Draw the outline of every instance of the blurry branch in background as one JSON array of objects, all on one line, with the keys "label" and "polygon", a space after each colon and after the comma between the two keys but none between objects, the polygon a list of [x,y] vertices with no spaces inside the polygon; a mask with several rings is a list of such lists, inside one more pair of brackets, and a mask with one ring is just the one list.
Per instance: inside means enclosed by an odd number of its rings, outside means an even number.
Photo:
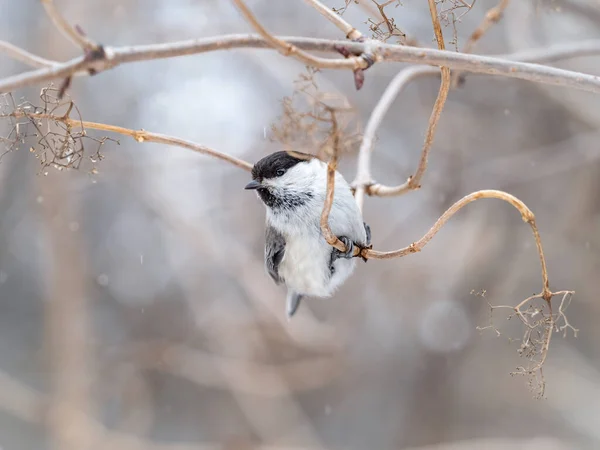
[{"label": "blurry branch in background", "polygon": [[[78,449],[91,450],[97,445],[88,417],[93,416],[93,402],[90,389],[91,369],[90,344],[93,340],[90,335],[91,321],[89,314],[89,299],[86,287],[85,257],[82,251],[84,247],[81,233],[73,231],[73,225],[78,226],[77,222],[72,221],[76,216],[75,196],[69,195],[69,183],[65,177],[57,177],[51,184],[44,184],[38,176],[37,183],[38,195],[43,196],[40,216],[49,247],[49,256],[53,259],[46,283],[44,302],[44,332],[45,362],[51,381],[49,409],[45,413],[44,421],[50,433],[54,450]],[[58,219],[55,212],[63,210],[63,215]]]},{"label": "blurry branch in background", "polygon": [[[252,164],[235,157],[180,138],[151,132],[144,130],[134,130],[112,125],[83,121],[76,106],[69,100],[61,101],[58,96],[58,90],[54,88],[44,88],[40,96],[44,106],[39,107],[27,102],[16,105],[12,96],[8,96],[13,107],[12,112],[2,112],[2,106],[6,107],[8,102],[0,106],[0,118],[19,119],[27,119],[27,122],[18,122],[13,125],[14,132],[2,140],[7,141],[7,152],[14,150],[19,143],[23,143],[27,137],[36,137],[43,150],[42,154],[36,154],[42,163],[43,168],[50,166],[57,168],[78,168],[84,153],[83,138],[95,140],[101,146],[108,138],[95,139],[86,134],[86,129],[91,129],[110,132],[131,137],[138,142],[149,142],[160,143],[184,148],[222,160],[247,171],[251,170]],[[89,157],[93,163],[103,158],[98,150]],[[34,134],[28,135],[25,125],[29,125],[35,128]],[[78,118],[71,118],[72,112],[77,112]],[[47,156],[47,152],[51,153],[52,157]]]},{"label": "blurry branch in background", "polygon": [[335,111],[332,107],[329,111],[331,118],[331,155],[327,167],[327,180],[325,200],[320,220],[320,225],[321,231],[328,244],[343,252],[347,251],[345,244],[331,231],[328,220],[333,202],[335,190],[335,175],[337,168],[339,153],[340,132],[337,121]]},{"label": "blurry branch in background", "polygon": [[[134,358],[143,368],[171,374],[188,380],[200,386],[235,391],[240,394],[260,397],[264,399],[275,399],[292,392],[301,392],[320,388],[328,384],[343,371],[344,364],[337,355],[312,356],[295,361],[272,364],[216,355],[174,342],[152,341],[134,345],[126,353],[126,359]],[[285,384],[271,382],[277,378],[287,380]],[[223,378],[223,372],[227,373],[229,379]],[[180,217],[175,217],[175,221],[181,221]]]},{"label": "blurry branch in background", "polygon": [[389,109],[400,92],[413,80],[428,75],[438,75],[439,69],[427,66],[414,66],[401,70],[392,80],[377,103],[368,120],[358,154],[357,169],[356,177],[352,184],[355,190],[355,198],[362,211],[364,200],[364,194],[379,196],[385,196],[387,190],[381,185],[375,183],[372,178],[371,171],[371,157],[373,150],[376,133]]},{"label": "blurry branch in background", "polygon": [[[487,11],[482,22],[480,24],[473,32],[468,39],[462,50],[463,53],[471,53],[478,41],[488,32],[490,28],[501,20],[505,10],[508,6],[511,0],[499,0],[498,4]],[[464,82],[464,77],[462,73],[458,72],[453,76],[453,88],[458,86]]]},{"label": "blurry branch in background", "polygon": [[71,26],[68,22],[57,9],[53,0],[41,0],[41,1],[47,14],[50,18],[57,29],[72,42],[83,50],[97,50],[100,46],[86,37],[81,30],[76,27]]},{"label": "blurry branch in background", "polygon": [[[567,336],[568,329],[572,331],[574,337],[577,337],[579,330],[571,325],[565,313],[571,301],[574,291],[558,291],[551,293],[550,298],[562,295],[557,311],[553,312],[551,301],[545,299],[544,293],[531,296],[524,300],[516,306],[504,305],[493,305],[488,302],[490,309],[488,325],[482,327],[478,325],[477,330],[482,331],[490,329],[494,331],[499,338],[502,334],[494,324],[494,311],[503,309],[511,311],[508,320],[516,316],[522,323],[525,328],[518,351],[520,356],[526,358],[529,362],[528,367],[520,366],[510,375],[522,375],[528,377],[530,386],[535,393],[537,398],[543,398],[545,394],[545,380],[543,372],[543,367],[547,357],[553,332],[563,333],[563,338]],[[542,299],[541,304],[535,301]]]}]

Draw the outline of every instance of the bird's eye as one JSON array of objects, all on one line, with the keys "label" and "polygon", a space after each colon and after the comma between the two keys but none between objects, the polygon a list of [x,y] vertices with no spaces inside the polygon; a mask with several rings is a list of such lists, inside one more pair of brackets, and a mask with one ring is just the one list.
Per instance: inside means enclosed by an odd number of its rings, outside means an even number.
[{"label": "bird's eye", "polygon": [[279,177],[283,176],[285,173],[286,172],[285,169],[279,169],[276,171],[276,175]]}]

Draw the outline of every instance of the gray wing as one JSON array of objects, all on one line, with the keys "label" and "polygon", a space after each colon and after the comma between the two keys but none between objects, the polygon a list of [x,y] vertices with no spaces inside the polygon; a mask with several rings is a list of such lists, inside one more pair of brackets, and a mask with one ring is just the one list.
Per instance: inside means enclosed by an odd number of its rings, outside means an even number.
[{"label": "gray wing", "polygon": [[283,280],[279,275],[279,265],[283,258],[285,251],[285,245],[286,245],[284,236],[268,224],[266,228],[265,245],[265,264],[267,271],[276,284],[280,284]]}]

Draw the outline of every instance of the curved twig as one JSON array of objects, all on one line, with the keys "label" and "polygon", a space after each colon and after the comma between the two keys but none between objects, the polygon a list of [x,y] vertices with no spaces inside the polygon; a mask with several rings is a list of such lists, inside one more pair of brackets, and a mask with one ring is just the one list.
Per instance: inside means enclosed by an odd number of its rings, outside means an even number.
[{"label": "curved twig", "polygon": [[370,169],[371,165],[371,157],[376,133],[389,109],[401,91],[413,80],[425,75],[434,75],[439,73],[439,69],[434,67],[424,66],[411,66],[398,73],[392,80],[379,100],[370,116],[366,125],[358,155],[357,168],[357,173],[355,179],[352,184],[355,189],[355,199],[361,210],[363,206],[365,192],[370,185],[369,194],[375,195],[371,192],[374,186]]},{"label": "curved twig", "polygon": [[316,67],[334,69],[351,69],[353,70],[367,67],[367,63],[364,59],[357,57],[353,57],[345,59],[332,59],[316,57],[283,40],[271,35],[260,23],[242,0],[233,0],[233,1],[245,18],[261,37],[284,56],[290,56],[298,60],[307,65]]},{"label": "curved twig", "polygon": [[328,222],[330,213],[334,198],[335,184],[335,175],[337,168],[339,149],[339,132],[337,120],[334,109],[329,108],[332,126],[331,132],[332,142],[332,155],[327,165],[327,181],[325,201],[320,220],[320,226],[322,234],[328,243],[342,252],[346,252],[346,247],[331,230]]},{"label": "curved twig", "polygon": [[253,165],[245,161],[202,145],[186,140],[172,136],[151,132],[144,130],[135,130],[117,126],[99,123],[83,121],[72,119],[66,116],[61,116],[45,113],[28,113],[19,109],[9,115],[16,118],[25,117],[33,119],[44,119],[61,122],[74,128],[92,129],[110,132],[132,137],[138,142],[150,142],[167,144],[192,150],[198,153],[214,157],[247,171],[251,171]]},{"label": "curved twig", "polygon": [[41,0],[46,12],[58,30],[72,42],[77,46],[84,50],[94,50],[98,48],[98,44],[89,39],[75,28],[71,26],[58,10],[55,5],[53,0]]}]

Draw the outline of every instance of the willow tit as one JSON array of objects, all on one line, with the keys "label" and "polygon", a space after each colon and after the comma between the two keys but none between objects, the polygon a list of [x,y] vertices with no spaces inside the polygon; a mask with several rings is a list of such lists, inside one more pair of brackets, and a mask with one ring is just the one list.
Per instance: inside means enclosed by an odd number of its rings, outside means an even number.
[{"label": "willow tit", "polygon": [[325,199],[327,182],[327,165],[312,155],[295,152],[291,154],[285,151],[279,151],[263,158],[254,165],[252,171],[252,180],[244,188],[255,190],[266,207],[265,264],[268,273],[276,284],[285,283],[288,290],[286,304],[288,319],[296,312],[303,296],[330,297],[334,292],[351,274],[355,267],[355,260],[352,255],[354,245],[364,248],[370,246],[371,235],[369,226],[363,222],[361,213],[353,197],[350,187],[338,171],[335,175],[334,199],[329,217],[330,230],[345,244],[347,251],[341,252],[327,243],[321,232],[320,219]]}]

